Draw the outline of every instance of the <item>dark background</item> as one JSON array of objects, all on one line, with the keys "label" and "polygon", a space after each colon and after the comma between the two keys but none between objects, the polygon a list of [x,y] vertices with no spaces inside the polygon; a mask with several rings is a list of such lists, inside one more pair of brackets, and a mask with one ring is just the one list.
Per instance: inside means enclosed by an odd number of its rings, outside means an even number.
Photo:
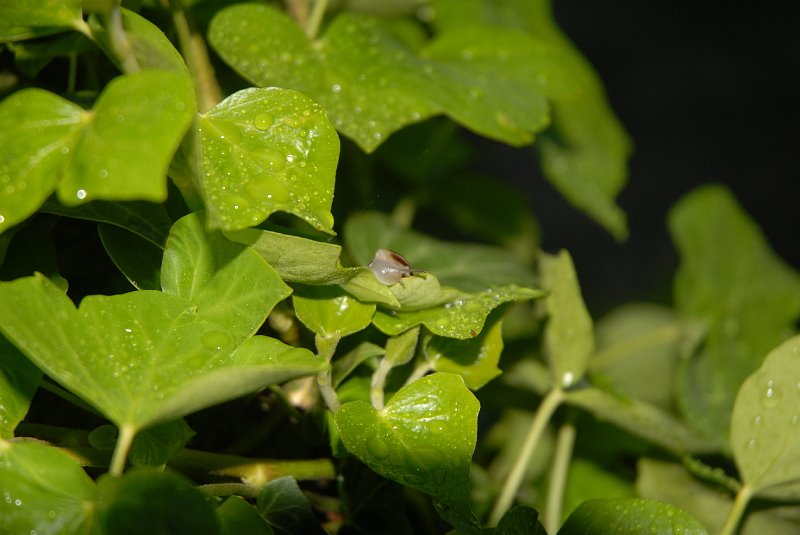
[{"label": "dark background", "polygon": [[734,5],[709,2],[554,0],[554,12],[559,25],[594,66],[605,84],[610,104],[635,142],[628,183],[617,200],[629,217],[630,238],[624,243],[616,243],[605,231],[571,207],[540,177],[531,178],[530,163],[514,163],[514,151],[498,146],[492,156],[511,161],[506,171],[512,180],[530,189],[532,205],[543,230],[543,247],[550,252],[565,247],[573,254],[588,306],[595,315],[630,300],[654,300],[671,303],[672,276],[679,262],[665,225],[668,208],[696,185],[714,182],[726,183],[765,233],[776,252],[795,267],[800,267],[800,233],[797,228],[797,168],[800,131],[800,10],[793,4]]}]

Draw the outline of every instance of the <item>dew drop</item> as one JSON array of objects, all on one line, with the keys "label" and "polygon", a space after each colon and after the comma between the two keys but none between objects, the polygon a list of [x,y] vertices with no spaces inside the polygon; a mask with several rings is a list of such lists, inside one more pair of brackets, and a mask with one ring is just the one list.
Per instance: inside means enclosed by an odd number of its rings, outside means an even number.
[{"label": "dew drop", "polygon": [[77,190],[75,196],[76,194],[77,199],[82,200],[83,200],[87,197],[87,193],[86,190],[82,189],[78,189],[80,190]]},{"label": "dew drop", "polygon": [[201,335],[201,343],[207,348],[216,351],[220,350],[230,342],[230,337],[225,333],[221,331],[210,331]]},{"label": "dew drop", "polygon": [[5,218],[1,213],[0,215],[0,224],[4,223],[5,219]]},{"label": "dew drop", "polygon": [[776,390],[774,381],[769,380],[763,397],[762,402],[765,407],[773,407],[777,405],[779,401],[778,391]]},{"label": "dew drop", "polygon": [[334,84],[331,86],[331,90],[333,93],[337,93],[337,94],[341,92],[342,88],[340,84]]},{"label": "dew drop", "polygon": [[103,179],[107,178],[109,174],[107,170],[105,169],[100,169],[98,173],[99,178]]},{"label": "dew drop", "polygon": [[304,122],[304,118],[301,116],[287,116],[282,119],[283,123],[293,128],[297,128],[301,126]]},{"label": "dew drop", "polygon": [[255,128],[261,131],[265,131],[271,127],[274,121],[274,116],[270,113],[264,112],[257,115],[253,120],[253,124]]},{"label": "dew drop", "polygon": [[60,150],[61,153],[64,154],[68,154],[70,150],[69,147],[65,146],[62,146]]}]

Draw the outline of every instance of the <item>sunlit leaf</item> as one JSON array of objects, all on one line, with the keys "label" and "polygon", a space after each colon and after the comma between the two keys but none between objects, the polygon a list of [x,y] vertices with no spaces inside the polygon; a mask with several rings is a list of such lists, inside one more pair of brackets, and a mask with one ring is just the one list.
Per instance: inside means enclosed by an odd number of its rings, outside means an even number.
[{"label": "sunlit leaf", "polygon": [[318,229],[328,232],[332,231],[333,217],[330,213],[335,172],[339,150],[339,138],[327,119],[322,107],[298,91],[273,88],[249,88],[235,93],[199,117],[194,134],[199,147],[195,165],[197,185],[203,196],[211,226],[229,230],[241,229],[256,225],[276,211],[283,211],[296,215]]},{"label": "sunlit leaf", "polygon": [[432,496],[441,515],[457,529],[466,533],[478,533],[477,522],[469,509],[469,466],[476,441],[478,402],[458,375],[437,373],[422,378],[399,390],[388,402],[382,411],[376,411],[368,402],[356,401],[344,404],[336,413],[336,421],[342,440],[349,451],[376,472],[392,480],[419,490]]},{"label": "sunlit leaf", "polygon": [[498,364],[503,347],[502,330],[502,321],[493,321],[489,327],[482,330],[478,336],[472,339],[464,340],[434,336],[427,340],[424,347],[426,358],[436,371],[454,373],[461,376],[469,388],[477,390],[501,373]]},{"label": "sunlit leaf", "polygon": [[707,530],[689,514],[670,504],[653,500],[632,499],[605,499],[591,500],[584,502],[575,509],[559,531],[559,535],[639,535],[643,533],[650,533],[661,535],[680,533],[684,535],[708,535]]},{"label": "sunlit leaf", "polygon": [[42,444],[30,442],[8,442],[0,439],[0,486],[4,499],[0,500],[0,532],[9,534],[24,533],[89,533],[92,525],[92,506],[97,494],[94,483],[75,460],[55,448]]},{"label": "sunlit leaf", "polygon": [[316,334],[329,338],[333,337],[338,338],[352,334],[369,326],[375,311],[375,305],[361,303],[336,286],[306,286],[296,289],[293,298],[294,308],[298,318],[311,330]]},{"label": "sunlit leaf", "polygon": [[593,323],[583,301],[572,260],[568,252],[562,251],[556,256],[542,254],[540,258],[540,267],[543,287],[548,293],[544,301],[548,316],[544,332],[544,352],[548,359],[555,380],[561,387],[568,387],[581,380],[585,374],[589,358],[594,348]]},{"label": "sunlit leaf", "polygon": [[789,335],[796,319],[800,316],[800,275],[776,256],[755,224],[741,208],[728,190],[721,186],[708,186],[696,190],[685,197],[672,209],[669,219],[670,231],[681,255],[681,264],[675,278],[675,304],[682,316],[690,320],[705,322],[707,335],[699,354],[684,362],[677,378],[680,407],[695,426],[727,440],[730,418],[736,393],[743,380],[759,366],[766,354]]},{"label": "sunlit leaf", "polygon": [[800,500],[800,406],[800,336],[795,336],[768,354],[762,366],[745,380],[736,397],[731,424],[731,446],[744,483],[752,488],[756,495],[787,500]]}]

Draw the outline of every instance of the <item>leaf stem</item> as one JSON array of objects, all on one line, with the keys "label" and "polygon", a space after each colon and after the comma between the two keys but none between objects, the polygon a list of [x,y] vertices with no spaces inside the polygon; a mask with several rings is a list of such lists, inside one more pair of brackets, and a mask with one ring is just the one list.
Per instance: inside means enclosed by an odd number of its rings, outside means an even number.
[{"label": "leaf stem", "polygon": [[394,224],[404,229],[409,229],[411,226],[417,209],[416,201],[410,197],[404,197],[398,201],[393,210],[391,215],[391,219]]},{"label": "leaf stem", "polygon": [[[332,385],[332,367],[328,366],[324,371],[318,373],[317,378],[317,384],[321,395],[327,407],[333,412],[339,409],[340,403],[337,395]],[[339,336],[327,336],[315,335],[315,342],[318,354],[324,358],[329,365],[334,354],[340,338]]]},{"label": "leaf stem", "polygon": [[208,50],[204,38],[195,28],[181,0],[161,0],[167,2],[173,21],[182,54],[192,75],[198,99],[198,108],[201,113],[206,111],[214,106],[222,100],[222,92],[215,75],[215,72],[210,60]]},{"label": "leaf stem", "polygon": [[318,32],[323,18],[328,6],[329,0],[316,0],[313,5],[310,15],[305,28],[307,36],[312,40],[316,38]]},{"label": "leaf stem", "polygon": [[432,365],[427,361],[423,361],[416,366],[412,372],[405,381],[404,386],[411,384],[424,376],[433,369]]},{"label": "leaf stem", "polygon": [[496,526],[499,521],[512,504],[530,461],[532,455],[544,429],[554,413],[565,397],[561,388],[555,387],[549,391],[540,404],[534,416],[519,455],[507,478],[500,494],[489,516],[489,526]]},{"label": "leaf stem", "polygon": [[556,440],[555,452],[550,477],[545,514],[544,524],[547,532],[553,534],[557,532],[560,526],[563,508],[563,501],[565,488],[576,435],[576,429],[574,424],[571,420],[564,423],[559,429]]},{"label": "leaf stem", "polygon": [[124,470],[129,452],[136,434],[136,428],[130,425],[123,425],[119,430],[119,434],[111,460],[109,471],[110,475],[121,476]]},{"label": "leaf stem", "polygon": [[385,358],[382,358],[371,379],[371,387],[370,396],[373,407],[379,411],[384,409],[384,388],[386,379],[393,366],[392,362]]},{"label": "leaf stem", "polygon": [[111,48],[116,58],[120,63],[121,70],[125,73],[130,73],[137,72],[141,69],[134,54],[132,46],[123,25],[121,6],[118,4],[114,4],[105,16],[105,22],[109,35]]},{"label": "leaf stem", "polygon": [[737,532],[737,528],[742,518],[748,503],[753,495],[753,489],[749,486],[744,484],[737,493],[731,510],[729,513],[725,523],[720,532],[719,535],[733,535]]},{"label": "leaf stem", "polygon": [[207,484],[198,486],[197,490],[207,495],[219,497],[224,496],[230,496],[235,495],[247,498],[257,498],[260,492],[260,489],[251,485],[242,483],[218,483],[216,484]]},{"label": "leaf stem", "polygon": [[70,53],[68,57],[69,65],[67,85],[67,94],[71,95],[75,93],[76,86],[77,74],[78,57],[77,53]]}]

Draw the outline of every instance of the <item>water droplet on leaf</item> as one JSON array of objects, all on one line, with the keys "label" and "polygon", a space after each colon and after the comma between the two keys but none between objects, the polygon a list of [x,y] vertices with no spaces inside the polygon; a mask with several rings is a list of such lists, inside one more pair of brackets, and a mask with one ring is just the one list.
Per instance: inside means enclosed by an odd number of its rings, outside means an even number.
[{"label": "water droplet on leaf", "polygon": [[267,112],[264,112],[257,115],[253,120],[253,124],[255,128],[261,131],[265,131],[271,127],[274,121],[274,118],[272,114]]}]

